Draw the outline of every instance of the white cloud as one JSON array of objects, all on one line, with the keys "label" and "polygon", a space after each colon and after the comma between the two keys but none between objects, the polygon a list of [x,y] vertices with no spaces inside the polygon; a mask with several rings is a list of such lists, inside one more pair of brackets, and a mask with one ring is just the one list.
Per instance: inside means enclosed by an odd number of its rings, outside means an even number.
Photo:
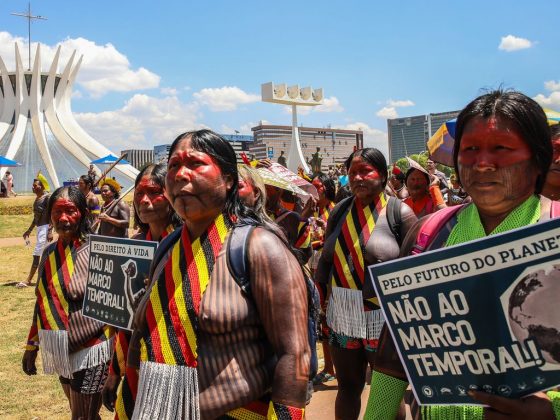
[{"label": "white cloud", "polygon": [[548,96],[545,94],[540,94],[536,95],[533,99],[539,103],[543,107],[556,109],[560,109],[560,82],[550,80],[544,83],[545,89],[551,92]]},{"label": "white cloud", "polygon": [[314,111],[323,113],[336,112],[343,112],[344,110],[345,109],[341,106],[339,100],[334,96],[330,96],[332,97],[326,98],[323,101],[323,105],[317,106],[318,107],[313,107]]},{"label": "white cloud", "polygon": [[390,107],[405,107],[414,106],[415,104],[413,101],[409,100],[393,100],[391,99],[387,101],[387,105]]},{"label": "white cloud", "polygon": [[510,52],[519,50],[524,49],[531,48],[536,43],[527,39],[514,36],[511,34],[501,38],[501,41],[498,48],[505,51]]},{"label": "white cloud", "polygon": [[160,91],[163,95],[168,96],[177,96],[178,94],[178,90],[174,88],[164,87],[166,88],[161,88]]},{"label": "white cloud", "polygon": [[193,93],[193,97],[201,104],[206,106],[213,111],[231,111],[236,110],[239,105],[260,101],[260,96],[255,94],[246,93],[240,88],[233,86],[225,86],[220,88],[205,88],[197,92]]},{"label": "white cloud", "polygon": [[94,138],[115,152],[128,148],[152,148],[153,145],[170,143],[179,134],[185,131],[206,127],[198,121],[201,117],[197,103],[183,103],[175,97],[157,98],[142,94],[135,94],[121,109],[96,113],[76,113],[75,117],[79,124]]},{"label": "white cloud", "polygon": [[541,94],[536,95],[533,99],[539,103],[542,107],[557,109],[560,109],[560,91],[554,91],[548,96]]},{"label": "white cloud", "polygon": [[[74,63],[83,55],[82,63],[76,81],[93,97],[100,97],[109,92],[127,92],[159,87],[160,77],[154,73],[142,67],[133,70],[126,56],[117,50],[115,46],[111,44],[100,45],[83,38],[73,39],[69,38],[52,46],[41,44],[41,52],[42,70],[47,71],[51,64],[58,46],[61,46],[61,54],[58,71],[61,72],[75,50],[77,51]],[[16,37],[7,32],[0,32],[0,54],[3,58],[9,71],[15,69],[15,49],[14,45],[17,41],[22,57],[23,65],[27,68],[26,52],[28,48],[27,41],[20,37]],[[32,43],[32,61],[37,47],[37,43]]]},{"label": "white cloud", "polygon": [[364,133],[364,147],[374,147],[378,149],[388,158],[388,138],[387,133],[381,130],[374,128],[370,127],[367,123],[361,122],[354,122],[348,124],[344,126],[339,126],[335,128],[354,130],[362,130]]},{"label": "white cloud", "polygon": [[398,117],[397,109],[393,106],[386,106],[377,111],[376,115],[381,118],[388,119],[393,119]]},{"label": "white cloud", "polygon": [[550,91],[560,91],[560,82],[551,80],[552,81],[547,81],[544,83],[545,89],[549,90]]}]

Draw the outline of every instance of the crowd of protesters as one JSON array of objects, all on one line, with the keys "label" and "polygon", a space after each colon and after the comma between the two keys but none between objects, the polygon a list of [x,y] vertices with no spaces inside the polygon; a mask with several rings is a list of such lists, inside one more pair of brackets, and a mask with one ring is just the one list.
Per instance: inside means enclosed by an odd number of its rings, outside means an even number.
[{"label": "crowd of protesters", "polygon": [[[167,166],[149,165],[136,178],[133,200],[134,218],[140,232],[134,237],[160,242],[142,298],[135,305],[133,332],[117,330],[81,315],[88,247],[87,236],[93,225],[101,224],[100,234],[128,237],[129,212],[117,201],[121,186],[108,180],[101,187],[103,206],[94,200],[91,176],[82,176],[79,188],[62,187],[44,200],[45,216],[31,225],[54,226],[59,240],[46,248],[35,266],[38,270],[37,302],[22,367],[29,376],[36,373],[35,359],[40,351],[45,372],[59,375],[73,418],[97,418],[102,401],[120,419],[304,419],[311,386],[338,379],[334,419],[358,419],[368,365],[373,373],[365,419],[405,418],[403,398],[409,382],[386,327],[377,297],[365,299],[362,293],[368,266],[410,255],[422,225],[441,209],[458,206],[441,233],[447,238],[433,247],[451,246],[550,219],[551,202],[560,195],[560,129],[549,127],[541,106],[521,93],[497,90],[480,96],[466,106],[457,119],[454,155],[454,172],[448,180],[429,159],[425,167],[410,159],[408,170],[389,166],[381,151],[371,148],[355,150],[342,166],[308,176],[318,195],[303,202],[300,196],[265,182],[251,165],[240,168],[230,143],[208,129],[181,133],[171,145]],[[483,406],[419,407],[413,402],[407,409],[410,416],[427,419],[484,418],[560,418],[560,393],[540,393],[518,400],[474,391],[468,395]],[[230,250],[236,236],[243,235],[245,270],[241,284],[232,267]],[[316,373],[315,331],[324,352],[324,369]],[[316,305],[322,314],[316,329],[313,322]],[[254,166],[269,166],[265,160]]]}]

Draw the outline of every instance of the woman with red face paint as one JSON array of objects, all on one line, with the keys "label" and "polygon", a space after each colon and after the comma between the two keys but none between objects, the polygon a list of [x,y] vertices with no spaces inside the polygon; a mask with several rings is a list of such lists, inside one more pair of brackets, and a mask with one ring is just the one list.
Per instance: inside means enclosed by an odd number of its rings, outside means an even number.
[{"label": "woman with red face paint", "polygon": [[[550,132],[544,112],[536,102],[521,93],[497,90],[478,97],[464,108],[457,119],[454,154],[455,171],[464,189],[472,197],[472,203],[462,206],[459,211],[439,222],[444,222],[440,231],[433,233],[431,239],[438,238],[423,244],[426,251],[442,246],[451,246],[546,220],[551,217],[551,201],[540,194],[545,181],[546,173],[552,162],[552,145],[550,139]],[[554,412],[560,415],[560,393],[540,393],[518,400],[511,399],[479,391],[468,391],[473,401],[490,406],[424,406],[419,409],[414,400],[411,406],[415,418],[430,419],[454,419],[458,418],[481,419],[554,419]],[[374,369],[366,419],[394,418],[408,384],[404,369],[395,354],[395,349],[389,333],[385,328],[381,335],[379,350]],[[418,233],[429,218],[442,217],[436,213],[419,220],[416,226],[411,230],[403,243],[401,255],[409,255],[413,249],[418,250],[417,243]],[[374,393],[377,388],[385,389],[382,395]]]},{"label": "woman with red face paint", "polygon": [[88,233],[87,214],[87,203],[84,195],[75,187],[63,187],[56,190],[51,196],[47,207],[49,218],[59,236],[57,242],[50,245],[44,250],[39,267],[38,282],[36,289],[37,301],[25,353],[22,362],[24,372],[29,375],[34,375],[37,371],[35,361],[40,347],[44,373],[58,375],[65,394],[68,398],[73,419],[83,418],[92,419],[97,418],[101,403],[101,392],[105,380],[112,349],[113,328],[82,315],[82,306],[87,280],[89,257],[89,246],[85,239]]},{"label": "woman with red face paint", "polygon": [[[162,164],[155,165],[151,164],[141,170],[135,181],[134,200],[134,218],[141,231],[131,239],[154,241],[159,242],[181,225],[182,221],[175,212],[165,195],[165,180],[167,172],[166,166]],[[109,370],[109,374],[103,392],[103,404],[111,411],[115,410],[115,419],[123,419],[132,418],[137,390],[138,378],[138,373],[136,368],[127,365],[128,349],[132,333],[127,330],[119,330],[116,335],[113,355]]]},{"label": "woman with red face paint", "polygon": [[[335,412],[335,419],[357,419],[360,411],[361,394],[365,385],[367,364],[373,365],[379,335],[384,322],[382,312],[376,300],[364,300],[362,292],[368,265],[390,260],[398,257],[400,242],[417,219],[409,207],[394,197],[388,199],[384,192],[388,176],[386,159],[378,149],[366,148],[354,152],[346,161],[349,183],[353,195],[339,203],[330,214],[327,226],[324,246],[315,277],[317,281],[328,285],[327,324],[330,328],[329,342],[338,382]],[[387,208],[394,205],[400,214],[400,226],[390,226],[387,215]],[[388,200],[394,200],[389,207]]]},{"label": "woman with red face paint", "polygon": [[[183,227],[169,235],[162,243],[152,265],[151,283],[135,314],[135,333],[140,335],[140,376],[134,417],[141,419],[174,418],[201,418],[302,419],[309,373],[309,345],[307,335],[307,293],[301,267],[276,226],[260,219],[256,213],[241,202],[238,194],[239,182],[235,152],[229,143],[208,129],[181,134],[172,144],[169,153],[166,195],[176,211],[184,221]],[[244,292],[228,270],[227,254],[229,233],[236,223],[257,225],[248,238],[247,253],[251,291]],[[129,365],[132,354],[129,349]]]},{"label": "woman with red face paint", "polygon": [[553,149],[553,159],[546,178],[546,182],[543,188],[542,195],[553,200],[560,200],[560,124],[557,124],[551,127],[551,137]]}]

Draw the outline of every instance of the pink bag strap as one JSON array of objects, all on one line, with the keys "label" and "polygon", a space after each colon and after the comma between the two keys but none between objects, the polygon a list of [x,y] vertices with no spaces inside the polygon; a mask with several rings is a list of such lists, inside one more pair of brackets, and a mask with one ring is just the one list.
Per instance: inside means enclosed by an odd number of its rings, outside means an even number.
[{"label": "pink bag strap", "polygon": [[458,211],[462,209],[466,205],[457,205],[459,206],[446,207],[430,215],[421,227],[418,233],[416,241],[411,252],[411,255],[415,255],[424,252],[431,243],[440,230]]}]

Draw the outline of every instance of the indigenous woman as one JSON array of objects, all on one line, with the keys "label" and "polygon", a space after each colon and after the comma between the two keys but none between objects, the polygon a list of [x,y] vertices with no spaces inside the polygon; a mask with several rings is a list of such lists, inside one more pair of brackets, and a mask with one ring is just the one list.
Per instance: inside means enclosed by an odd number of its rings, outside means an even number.
[{"label": "indigenous woman", "polygon": [[[378,149],[366,148],[354,152],[346,162],[350,185],[353,195],[337,205],[329,216],[324,247],[316,274],[316,280],[329,285],[331,290],[327,310],[327,323],[331,330],[329,339],[330,349],[336,371],[339,389],[336,399],[335,419],[357,419],[360,411],[360,397],[365,383],[366,365],[373,363],[377,342],[384,320],[378,305],[373,301],[365,301],[361,295],[367,266],[396,258],[399,254],[399,243],[387,219],[387,199],[384,192],[388,175],[386,159]],[[402,238],[417,219],[409,207],[399,201],[395,202],[402,218],[398,232]]]},{"label": "indigenous woman", "polygon": [[[182,133],[173,143],[170,149],[166,182],[166,194],[174,208],[184,221],[183,227],[166,238],[160,246],[163,257],[154,259],[150,286],[135,316],[136,328],[141,337],[141,363],[139,384],[134,416],[141,419],[170,418],[252,418],[302,418],[309,372],[309,346],[307,336],[307,295],[305,282],[298,262],[283,240],[272,231],[276,227],[259,221],[258,216],[240,202],[238,194],[238,178],[235,152],[228,142],[209,130]],[[228,270],[226,250],[228,235],[236,220],[241,224],[250,218],[259,225],[249,237],[247,262],[249,267],[250,293],[244,293]]]},{"label": "indigenous woman", "polygon": [[44,372],[48,374],[57,374],[70,404],[72,419],[85,418],[92,419],[97,418],[101,403],[101,395],[111,354],[113,330],[106,325],[82,315],[82,305],[86,287],[89,257],[89,246],[86,242],[87,226],[87,203],[84,195],[75,187],[63,187],[56,190],[50,198],[47,207],[49,218],[58,235],[58,240],[46,248],[41,259],[36,290],[37,301],[25,353],[22,362],[24,372],[29,375],[36,374],[35,360],[40,346]]},{"label": "indigenous woman", "polygon": [[[465,205],[447,221],[436,235],[438,240],[428,245],[427,250],[437,248],[436,242],[447,247],[533,224],[551,217],[551,201],[540,195],[552,157],[552,149],[546,116],[541,108],[535,101],[520,93],[497,90],[479,97],[467,105],[457,117],[454,154],[454,166],[460,182],[472,199],[472,203]],[[539,393],[529,397],[516,400],[476,391],[469,391],[469,395],[477,402],[490,406],[426,406],[417,412],[414,402],[412,407],[416,417],[427,419],[496,419],[515,418],[554,419],[553,407],[558,416],[560,412],[560,393]],[[404,369],[396,357],[392,340],[386,330],[382,334],[379,353],[375,364],[366,419],[394,418],[407,385]],[[418,232],[428,218],[418,221],[403,243],[402,254],[408,255],[416,243]],[[383,393],[377,393],[376,389],[383,389]]]},{"label": "indigenous woman", "polygon": [[[160,241],[182,223],[164,194],[167,169],[164,164],[152,165],[145,167],[138,175],[135,181],[134,203],[134,218],[141,231],[132,239],[154,241]],[[116,337],[114,351],[109,370],[109,375],[103,391],[103,397],[104,405],[111,411],[115,410],[115,419],[127,419],[132,418],[138,382],[138,373],[135,367],[127,367],[127,356],[131,333],[126,330],[118,330]],[[122,385],[118,386],[122,378]]]},{"label": "indigenous woman", "polygon": [[[313,207],[306,206],[306,210],[301,215],[302,219],[306,219],[311,218],[310,226],[311,230],[310,234],[312,242],[313,252],[309,265],[313,274],[315,273],[324,243],[324,233],[326,229],[328,218],[335,205],[334,203],[336,191],[336,187],[333,179],[322,173],[320,173],[313,179],[312,184],[316,188],[318,195],[318,199]],[[326,318],[321,321],[321,337],[324,360],[324,367],[322,371],[315,376],[312,383],[317,384],[330,381],[335,379],[334,367],[328,346],[329,330],[326,324]],[[326,303],[327,285],[324,283],[315,282],[320,298],[323,313],[326,313]]]}]

